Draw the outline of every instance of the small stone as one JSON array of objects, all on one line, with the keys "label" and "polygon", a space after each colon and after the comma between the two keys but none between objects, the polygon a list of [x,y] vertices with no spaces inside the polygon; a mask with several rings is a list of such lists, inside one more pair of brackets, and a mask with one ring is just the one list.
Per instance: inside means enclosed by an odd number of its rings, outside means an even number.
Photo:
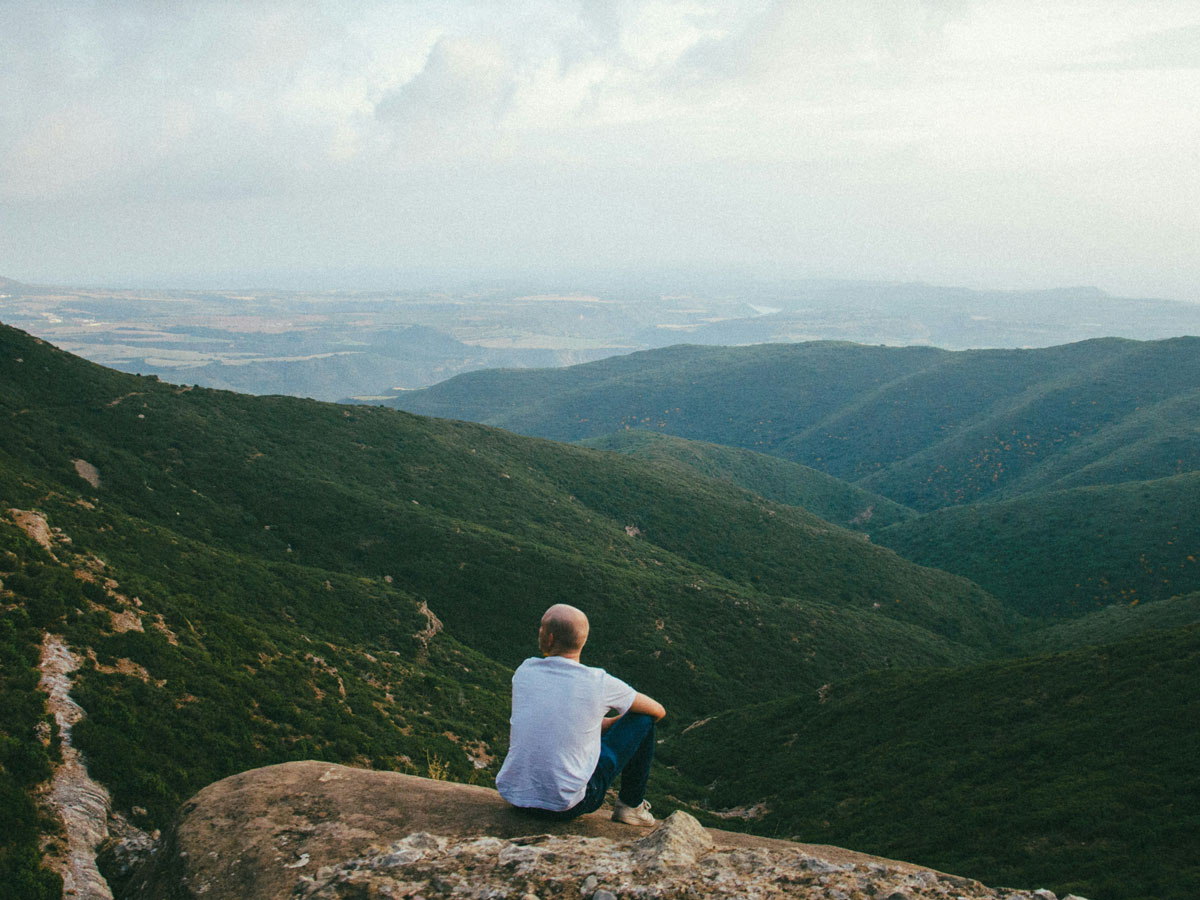
[{"label": "small stone", "polygon": [[459,846],[460,852],[476,855],[486,855],[497,854],[507,847],[512,845],[508,842],[492,837],[481,837],[468,842]]},{"label": "small stone", "polygon": [[593,892],[591,900],[617,900],[616,896],[608,890],[601,889]]},{"label": "small stone", "polygon": [[1039,900],[1058,900],[1058,899],[1055,893],[1047,889],[1038,889],[1033,892],[1034,897],[1039,898]]},{"label": "small stone", "polygon": [[416,832],[408,836],[397,842],[397,846],[401,846],[408,849],[431,850],[441,850],[446,840],[426,832]]},{"label": "small stone", "polygon": [[409,848],[389,853],[379,859],[375,864],[374,868],[394,868],[409,865],[424,858],[426,853],[422,850]]},{"label": "small stone", "polygon": [[803,858],[799,861],[799,865],[806,870],[818,874],[828,874],[853,870],[853,864],[835,864],[821,858],[808,856]]},{"label": "small stone", "polygon": [[580,892],[583,897],[589,897],[594,893],[598,886],[599,882],[597,877],[593,874],[586,877],[580,887]]},{"label": "small stone", "polygon": [[656,866],[690,865],[700,856],[712,849],[713,841],[707,832],[693,816],[681,811],[675,811],[648,835],[635,842],[635,857],[641,862]]},{"label": "small stone", "polygon": [[542,855],[542,851],[535,847],[512,845],[501,850],[498,855],[498,862],[504,866],[528,866],[535,865]]},{"label": "small stone", "polygon": [[972,889],[980,887],[979,883],[972,880],[953,875],[945,874],[941,874],[937,876],[937,880],[942,883],[961,890]]}]

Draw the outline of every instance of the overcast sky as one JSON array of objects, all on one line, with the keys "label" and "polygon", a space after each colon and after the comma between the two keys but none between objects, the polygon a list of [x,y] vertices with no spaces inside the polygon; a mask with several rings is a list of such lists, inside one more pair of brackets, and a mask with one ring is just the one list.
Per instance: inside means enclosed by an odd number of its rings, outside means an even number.
[{"label": "overcast sky", "polygon": [[910,280],[998,288],[1094,285],[1118,294],[1200,300],[1200,7],[1195,0],[796,0],[396,2],[199,2],[4,0],[0,4],[0,275],[36,282],[130,284],[176,280],[238,281],[245,273],[433,269],[479,272],[733,266],[792,276]]}]

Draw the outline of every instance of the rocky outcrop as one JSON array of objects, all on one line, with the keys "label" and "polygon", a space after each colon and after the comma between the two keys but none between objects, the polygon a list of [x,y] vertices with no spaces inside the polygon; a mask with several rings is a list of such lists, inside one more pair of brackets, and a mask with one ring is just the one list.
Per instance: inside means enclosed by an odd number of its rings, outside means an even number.
[{"label": "rocky outcrop", "polygon": [[175,826],[125,890],[132,900],[310,900],[455,897],[459,900],[492,900],[499,897],[583,900],[626,898],[766,897],[879,898],[963,898],[967,900],[1035,900],[1033,893],[991,890],[978,883],[905,864],[829,847],[800,844],[706,829],[685,813],[675,813],[652,831],[613,823],[603,810],[566,824],[532,818],[511,808],[491,789],[308,761],[284,764],[242,773],[205,788],[183,807]]},{"label": "rocky outcrop", "polygon": [[675,900],[764,898],[806,898],[832,900],[1053,900],[1050,892],[995,891],[968,879],[881,862],[831,862],[800,847],[719,847],[692,816],[676,811],[649,836],[635,840],[539,834],[504,841],[490,837],[453,840],[421,831],[374,853],[301,877],[293,892],[294,900],[353,900],[357,898],[471,898],[477,900],[500,898],[584,900]]},{"label": "rocky outcrop", "polygon": [[96,848],[109,837],[108,827],[110,800],[107,791],[89,777],[82,757],[72,744],[71,729],[85,714],[70,696],[71,674],[80,664],[60,636],[46,634],[43,641],[40,665],[40,689],[48,695],[48,709],[56,720],[61,738],[62,762],[57,766],[44,799],[51,812],[61,823],[65,846],[47,851],[47,864],[62,876],[64,896],[81,900],[112,900],[112,895],[96,864]]},{"label": "rocky outcrop", "polygon": [[40,673],[39,689],[47,695],[47,708],[58,726],[62,757],[40,798],[45,809],[61,826],[60,835],[43,846],[45,865],[62,876],[64,900],[114,900],[111,885],[102,873],[99,861],[100,855],[107,856],[107,870],[126,878],[155,851],[158,833],[146,834],[112,809],[108,791],[89,776],[83,756],[73,745],[72,728],[85,714],[70,694],[72,683],[71,675],[79,666],[79,659],[70,649],[62,637],[47,633],[43,637],[39,667]]}]

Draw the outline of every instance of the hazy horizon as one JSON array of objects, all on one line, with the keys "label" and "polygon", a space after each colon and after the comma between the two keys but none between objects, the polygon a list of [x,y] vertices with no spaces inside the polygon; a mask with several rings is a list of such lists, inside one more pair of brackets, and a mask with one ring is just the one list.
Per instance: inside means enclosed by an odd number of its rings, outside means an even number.
[{"label": "hazy horizon", "polygon": [[133,277],[116,280],[36,280],[14,277],[7,271],[0,275],[29,286],[83,290],[150,292],[239,292],[308,294],[402,293],[428,291],[496,290],[505,288],[556,291],[566,296],[591,292],[700,293],[716,295],[742,293],[747,286],[797,290],[818,285],[865,288],[910,286],[939,291],[962,291],[984,295],[1006,294],[1021,295],[1094,293],[1108,298],[1200,304],[1200,294],[1194,298],[1147,294],[1127,295],[1093,284],[1049,284],[1018,287],[980,283],[972,284],[881,278],[831,278],[781,274],[775,270],[734,267],[707,270],[695,267],[670,269],[470,270],[460,268],[401,270],[343,269],[256,271]]},{"label": "hazy horizon", "polygon": [[986,290],[1032,290],[1091,285],[1114,296],[1200,301],[1200,118],[1200,6],[1155,0],[1102,0],[1045,5],[1026,0],[854,0],[842,4],[720,0],[493,4],[481,2],[200,3],[16,3],[5,4],[0,40],[0,275],[34,284],[343,290],[411,287],[387,279],[446,274],[466,280],[689,276],[920,283]]}]

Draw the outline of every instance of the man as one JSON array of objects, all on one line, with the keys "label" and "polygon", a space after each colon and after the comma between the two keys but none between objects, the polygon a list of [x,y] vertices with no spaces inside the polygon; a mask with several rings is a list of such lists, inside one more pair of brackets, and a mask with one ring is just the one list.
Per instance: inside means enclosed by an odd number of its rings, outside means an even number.
[{"label": "man", "polygon": [[511,804],[547,818],[568,820],[600,808],[610,785],[621,774],[621,787],[612,820],[645,827],[656,823],[644,798],[655,742],[655,723],[666,714],[662,705],[599,668],[582,665],[580,655],[589,633],[589,620],[579,608],[557,603],[544,613],[537,636],[542,659],[527,658],[513,675],[510,748],[495,782],[500,793]]}]

